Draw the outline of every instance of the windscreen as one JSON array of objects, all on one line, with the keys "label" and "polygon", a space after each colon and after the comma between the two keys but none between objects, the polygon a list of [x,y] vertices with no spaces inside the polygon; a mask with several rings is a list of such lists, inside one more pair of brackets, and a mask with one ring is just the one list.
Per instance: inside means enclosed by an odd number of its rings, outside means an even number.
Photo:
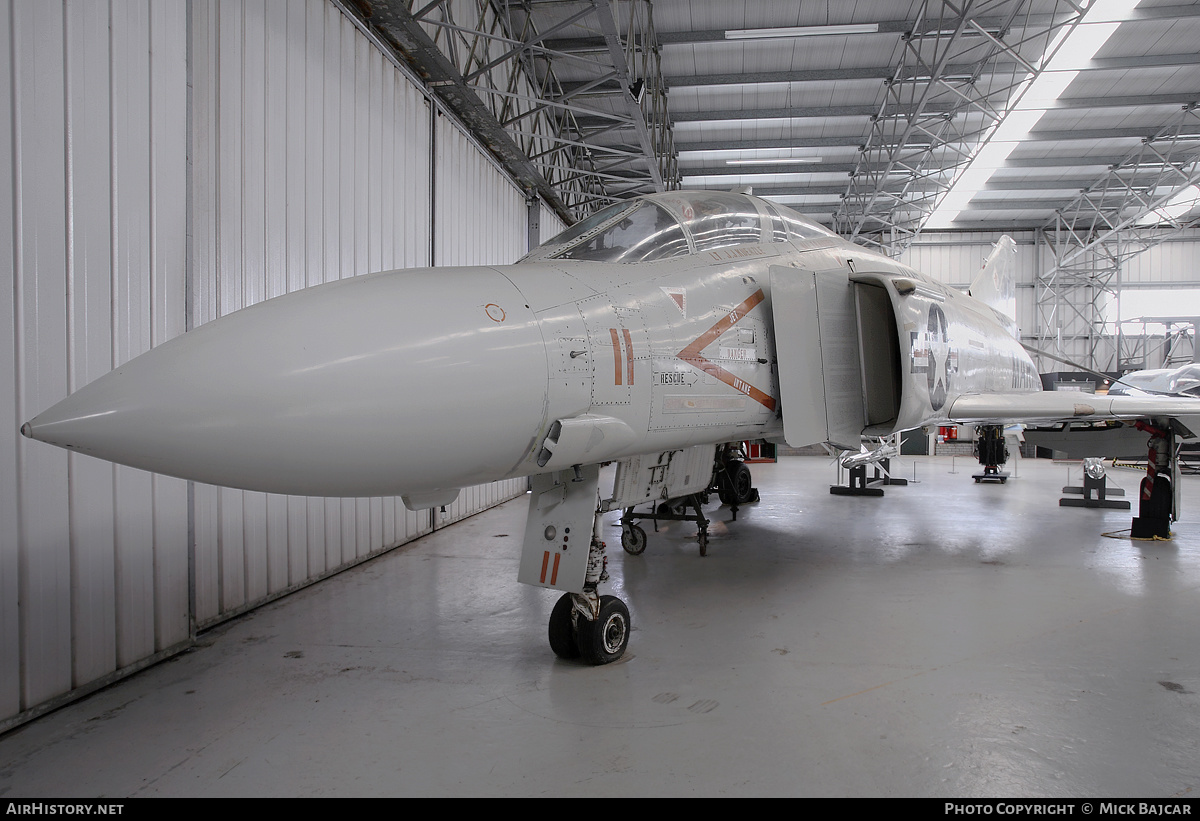
[{"label": "windscreen", "polygon": [[687,254],[690,250],[682,226],[665,210],[652,202],[638,201],[634,203],[610,207],[583,221],[555,239],[553,243],[567,245],[565,249],[553,254],[554,258],[608,262],[645,262]]}]

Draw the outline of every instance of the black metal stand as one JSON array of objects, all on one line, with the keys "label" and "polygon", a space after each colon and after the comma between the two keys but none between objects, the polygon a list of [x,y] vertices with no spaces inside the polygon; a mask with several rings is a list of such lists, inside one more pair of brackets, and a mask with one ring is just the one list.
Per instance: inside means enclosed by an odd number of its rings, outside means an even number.
[{"label": "black metal stand", "polygon": [[1137,539],[1171,539],[1170,520],[1173,504],[1173,493],[1170,481],[1160,474],[1153,481],[1153,486],[1148,499],[1143,492],[1139,507],[1139,516],[1132,519],[1131,537]]},{"label": "black metal stand", "polygon": [[1095,479],[1085,474],[1083,486],[1064,486],[1061,492],[1071,494],[1082,495],[1083,499],[1069,498],[1062,498],[1058,501],[1061,506],[1120,509],[1128,510],[1131,506],[1129,501],[1108,499],[1107,496],[1125,496],[1125,490],[1118,488],[1107,488],[1107,476]]},{"label": "black metal stand", "polygon": [[849,484],[844,486],[840,485],[830,487],[830,493],[834,495],[869,496],[883,496],[884,492],[881,486],[886,485],[900,486],[909,484],[906,479],[892,477],[887,473],[890,469],[890,459],[884,459],[873,466],[873,477],[868,481],[867,476],[867,464],[849,468],[850,477]]},{"label": "black metal stand", "polygon": [[[700,547],[700,556],[706,556],[708,536],[707,531],[709,520],[702,511],[703,500],[701,494],[694,494],[673,501],[679,506],[674,509],[670,502],[662,502],[655,507],[651,502],[651,511],[647,513],[637,513],[633,507],[625,509],[621,521],[623,532],[623,545],[627,551],[635,554],[643,552],[645,545],[645,533],[634,523],[641,520],[650,520],[655,522],[655,533],[658,521],[695,521],[698,525],[698,540]],[[632,543],[640,548],[635,551],[627,544],[625,533],[633,534]],[[693,509],[695,513],[687,513],[689,507]],[[640,531],[640,543],[638,536]]]},{"label": "black metal stand", "polygon": [[1006,483],[1009,477],[1009,473],[1000,471],[999,466],[991,465],[985,465],[983,472],[972,475],[976,483],[987,482],[998,482],[1002,484]]}]

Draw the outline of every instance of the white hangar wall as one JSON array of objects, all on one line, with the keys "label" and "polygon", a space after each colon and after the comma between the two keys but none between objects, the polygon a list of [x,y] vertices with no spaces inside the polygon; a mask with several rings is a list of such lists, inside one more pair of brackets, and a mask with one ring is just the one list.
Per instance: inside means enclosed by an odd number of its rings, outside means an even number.
[{"label": "white hangar wall", "polygon": [[[1200,231],[1190,230],[1179,234],[1125,261],[1119,277],[1119,287],[1125,295],[1152,290],[1163,294],[1152,314],[1160,316],[1190,315],[1191,310],[1171,294],[1200,289]],[[992,232],[923,233],[901,257],[901,261],[949,285],[966,288],[1001,234]],[[1026,340],[1046,330],[1051,338],[1059,325],[1043,330],[1039,325],[1044,319],[1038,315],[1036,282],[1040,276],[1051,268],[1054,259],[1045,243],[1039,244],[1034,232],[1011,232],[1017,243],[1017,321]],[[1143,340],[1137,339],[1141,326],[1125,325],[1122,355],[1140,351],[1146,355],[1148,368],[1161,366],[1162,334]],[[1116,345],[1115,325],[1108,324],[1109,335],[1097,349],[1099,368],[1114,369]],[[1060,354],[1086,364],[1090,354],[1088,341],[1064,337]],[[1043,371],[1070,370],[1068,366],[1048,360],[1041,363]],[[1068,317],[1066,329],[1078,331],[1078,325]]]},{"label": "white hangar wall", "polygon": [[1122,270],[1122,286],[1127,289],[1200,288],[1200,230],[1191,229],[1130,259]]},{"label": "white hangar wall", "polygon": [[11,287],[0,289],[0,384],[13,386],[0,408],[0,731],[190,645],[195,631],[524,491],[524,479],[466,489],[445,512],[408,512],[398,499],[315,499],[226,490],[133,470],[25,440],[17,432],[22,421],[153,345],[243,306],[309,285],[377,270],[426,265],[509,263],[527,250],[524,197],[447,116],[432,117],[430,101],[338,8],[323,0],[222,0],[35,3],[0,1],[0,154],[0,241]]},{"label": "white hangar wall", "polygon": [[[923,233],[901,257],[900,261],[950,286],[965,289],[981,268],[1001,234],[988,232],[965,233]],[[1023,334],[1033,333],[1036,315],[1033,285],[1039,273],[1039,250],[1035,245],[1034,235],[1030,232],[1014,232],[1010,234],[1017,243],[1016,279],[1018,284],[1017,299],[1017,319]]]},{"label": "white hangar wall", "polygon": [[543,206],[540,211],[538,229],[539,227],[539,244],[543,243],[556,236],[567,228],[566,224],[554,211]]},{"label": "white hangar wall", "polygon": [[4,720],[120,669],[130,669],[188,641],[187,484],[105,463],[25,440],[16,432],[22,421],[134,356],[184,330],[186,230],[186,23],[183,5],[109,5],[85,2],[71,4],[7,2],[0,9],[0,115],[1,237],[8,286],[0,290],[3,355],[0,373],[6,399],[0,415],[0,713]]}]

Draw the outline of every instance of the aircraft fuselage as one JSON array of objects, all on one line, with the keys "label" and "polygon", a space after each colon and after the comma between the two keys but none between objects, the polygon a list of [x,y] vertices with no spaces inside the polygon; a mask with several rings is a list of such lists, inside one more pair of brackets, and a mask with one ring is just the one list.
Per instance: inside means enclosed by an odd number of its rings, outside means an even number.
[{"label": "aircraft fuselage", "polygon": [[[461,486],[701,444],[761,438],[808,444],[828,438],[790,414],[780,384],[798,380],[792,364],[805,361],[841,392],[836,430],[882,435],[939,421],[953,398],[963,393],[1040,389],[1034,367],[997,312],[910,269],[830,237],[826,240],[745,244],[634,264],[551,259],[508,266],[385,272],[349,279],[282,296],[213,321],[153,350],[76,393],[31,422],[34,437],[141,468],[221,485],[300,495],[406,495],[414,506],[426,506]],[[820,349],[781,351],[779,326],[815,324],[772,303],[772,282],[802,277],[818,282]],[[832,338],[845,350],[831,360]],[[873,402],[857,419],[854,406]]]}]

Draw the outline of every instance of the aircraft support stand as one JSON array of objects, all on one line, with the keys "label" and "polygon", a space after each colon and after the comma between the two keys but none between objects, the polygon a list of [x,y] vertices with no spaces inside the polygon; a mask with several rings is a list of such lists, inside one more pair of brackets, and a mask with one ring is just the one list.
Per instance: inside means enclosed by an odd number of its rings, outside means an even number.
[{"label": "aircraft support stand", "polygon": [[850,477],[848,485],[836,485],[830,487],[830,493],[836,495],[883,496],[884,492],[881,485],[889,485],[900,486],[908,484],[908,480],[890,476],[890,458],[885,458],[874,464],[872,478],[868,479],[866,473],[868,465],[864,464],[848,468]]},{"label": "aircraft support stand", "polygon": [[[638,514],[633,507],[625,509],[621,518],[622,534],[622,545],[625,551],[632,555],[639,555],[645,550],[647,537],[643,528],[634,523],[638,520],[651,520],[655,522],[655,533],[658,521],[695,521],[698,526],[698,539],[701,557],[706,555],[708,536],[707,530],[709,522],[702,509],[704,498],[702,494],[691,494],[682,498],[660,503],[651,513]],[[690,515],[687,511],[688,507],[694,508],[695,513]]]},{"label": "aircraft support stand", "polygon": [[1083,498],[1060,498],[1059,506],[1120,509],[1130,510],[1130,502],[1122,499],[1109,499],[1108,496],[1125,496],[1125,490],[1118,488],[1109,488],[1101,460],[1097,458],[1084,459],[1084,471],[1083,486],[1064,486],[1061,491],[1066,494],[1082,495]]}]

